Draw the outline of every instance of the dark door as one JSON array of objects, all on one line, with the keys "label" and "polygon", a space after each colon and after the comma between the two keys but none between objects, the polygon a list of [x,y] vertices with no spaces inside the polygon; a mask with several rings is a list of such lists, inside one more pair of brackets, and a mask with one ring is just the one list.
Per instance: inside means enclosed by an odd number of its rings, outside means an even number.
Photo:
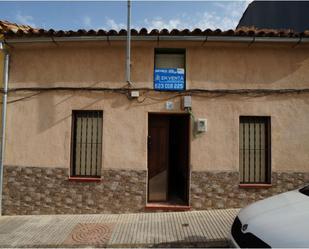
[{"label": "dark door", "polygon": [[148,146],[148,201],[167,201],[168,185],[168,176],[169,154],[169,120],[168,116],[151,115],[149,118]]},{"label": "dark door", "polygon": [[172,204],[188,204],[189,171],[189,138],[190,116],[185,114],[149,114],[148,141],[148,202],[158,202],[167,201]]},{"label": "dark door", "polygon": [[189,127],[190,117],[187,115],[176,115],[170,117],[170,142],[169,165],[169,180],[168,178],[169,186],[169,192],[170,200],[172,201],[188,203],[188,196],[189,166]]}]

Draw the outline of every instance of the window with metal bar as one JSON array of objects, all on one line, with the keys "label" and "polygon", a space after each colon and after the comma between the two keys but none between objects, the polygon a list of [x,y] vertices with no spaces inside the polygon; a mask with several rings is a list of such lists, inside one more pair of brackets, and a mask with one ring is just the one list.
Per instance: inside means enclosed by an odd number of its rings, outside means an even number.
[{"label": "window with metal bar", "polygon": [[239,145],[239,152],[240,184],[267,184],[271,183],[271,140],[270,117],[242,116],[240,118]]},{"label": "window with metal bar", "polygon": [[72,143],[71,176],[80,177],[100,177],[101,173],[102,145],[102,131],[103,111],[73,111],[72,116]]}]

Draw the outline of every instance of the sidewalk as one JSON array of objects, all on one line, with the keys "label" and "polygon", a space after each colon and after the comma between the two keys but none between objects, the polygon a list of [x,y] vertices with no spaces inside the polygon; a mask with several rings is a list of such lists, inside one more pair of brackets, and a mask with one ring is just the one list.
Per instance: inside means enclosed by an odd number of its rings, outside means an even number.
[{"label": "sidewalk", "polygon": [[227,209],[225,210],[197,211],[179,212],[155,213],[121,214],[76,215],[52,215],[30,216],[4,216],[0,217],[0,247],[107,247],[227,247],[227,236],[232,222],[239,209]]}]

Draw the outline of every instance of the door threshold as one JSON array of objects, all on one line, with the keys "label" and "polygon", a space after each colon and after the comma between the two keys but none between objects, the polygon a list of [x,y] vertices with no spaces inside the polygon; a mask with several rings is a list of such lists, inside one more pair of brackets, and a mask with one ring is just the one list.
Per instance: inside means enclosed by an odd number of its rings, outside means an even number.
[{"label": "door threshold", "polygon": [[145,210],[150,211],[148,210],[152,210],[171,211],[187,211],[191,210],[191,206],[187,205],[180,205],[168,203],[147,203],[145,207]]}]

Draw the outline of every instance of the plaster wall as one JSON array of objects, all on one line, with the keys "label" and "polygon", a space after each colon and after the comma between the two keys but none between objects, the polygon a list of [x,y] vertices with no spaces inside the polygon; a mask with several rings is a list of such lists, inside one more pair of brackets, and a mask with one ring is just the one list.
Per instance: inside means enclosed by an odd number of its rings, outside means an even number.
[{"label": "plaster wall", "polygon": [[[203,43],[165,42],[156,43],[152,42],[137,43],[139,42],[132,42],[132,81],[136,87],[153,87],[154,47],[171,47],[186,48],[186,78],[187,88],[205,88],[209,89],[228,88],[300,88],[309,86],[308,72],[309,68],[309,48],[304,45],[295,46],[295,44],[282,45],[278,44],[269,45],[257,44],[247,45],[249,44],[229,44]],[[53,45],[55,44],[35,45],[16,45],[12,51],[11,62],[10,83],[11,87],[46,86],[98,86],[121,87],[125,84],[125,43],[115,42],[108,43],[103,41],[99,43],[74,43]]]},{"label": "plaster wall", "polygon": [[[103,154],[102,168],[107,169],[126,169],[143,170],[147,169],[147,121],[149,112],[166,112],[165,101],[172,94],[164,93],[147,93],[162,101],[146,99],[142,104],[115,93],[50,92],[40,94],[23,101],[8,104],[7,135],[5,165],[70,168],[71,120],[72,109],[94,109],[103,110]],[[302,172],[309,171],[309,135],[308,94],[258,97],[231,96],[213,97],[201,97],[193,96],[193,112],[196,118],[208,118],[208,131],[195,137],[191,134],[191,171],[238,171],[239,154],[238,137],[240,115],[262,115],[271,116],[272,144],[272,171],[293,171]],[[203,88],[207,89],[224,88],[308,88],[309,49],[305,48],[258,46],[207,46],[179,43],[177,47],[186,47],[187,88]],[[88,46],[75,44],[71,46],[40,46],[17,47],[13,50],[10,71],[10,87],[53,86],[100,86],[121,87],[125,85],[125,49],[121,44],[109,45],[103,44]],[[152,87],[154,48],[156,44],[148,43],[132,47],[132,79],[136,87]],[[180,97],[172,98],[175,105],[173,112],[182,112],[180,105]],[[30,95],[31,93],[10,95],[10,100]],[[175,47],[175,43],[160,46]]]},{"label": "plaster wall", "polygon": [[[102,168],[107,169],[147,169],[147,122],[148,112],[165,112],[165,102],[155,102],[147,100],[142,104],[129,100],[124,96],[104,93],[76,93],[72,94],[44,93],[26,101],[9,104],[8,109],[7,142],[5,164],[10,165],[48,167],[64,167],[69,169],[70,163],[71,121],[71,114],[73,109],[94,109],[103,110],[103,159]],[[251,98],[241,97],[223,97],[215,98],[193,97],[193,111],[196,118],[208,118],[208,131],[195,137],[191,133],[191,169],[198,171],[238,171],[239,149],[238,143],[239,129],[239,115],[262,115],[271,116],[272,144],[272,169],[276,171],[308,171],[309,129],[309,116],[305,115],[309,107],[308,95],[298,95],[300,96]],[[181,112],[180,105],[180,98],[174,99],[175,111]],[[162,94],[161,98],[168,95]]]}]

